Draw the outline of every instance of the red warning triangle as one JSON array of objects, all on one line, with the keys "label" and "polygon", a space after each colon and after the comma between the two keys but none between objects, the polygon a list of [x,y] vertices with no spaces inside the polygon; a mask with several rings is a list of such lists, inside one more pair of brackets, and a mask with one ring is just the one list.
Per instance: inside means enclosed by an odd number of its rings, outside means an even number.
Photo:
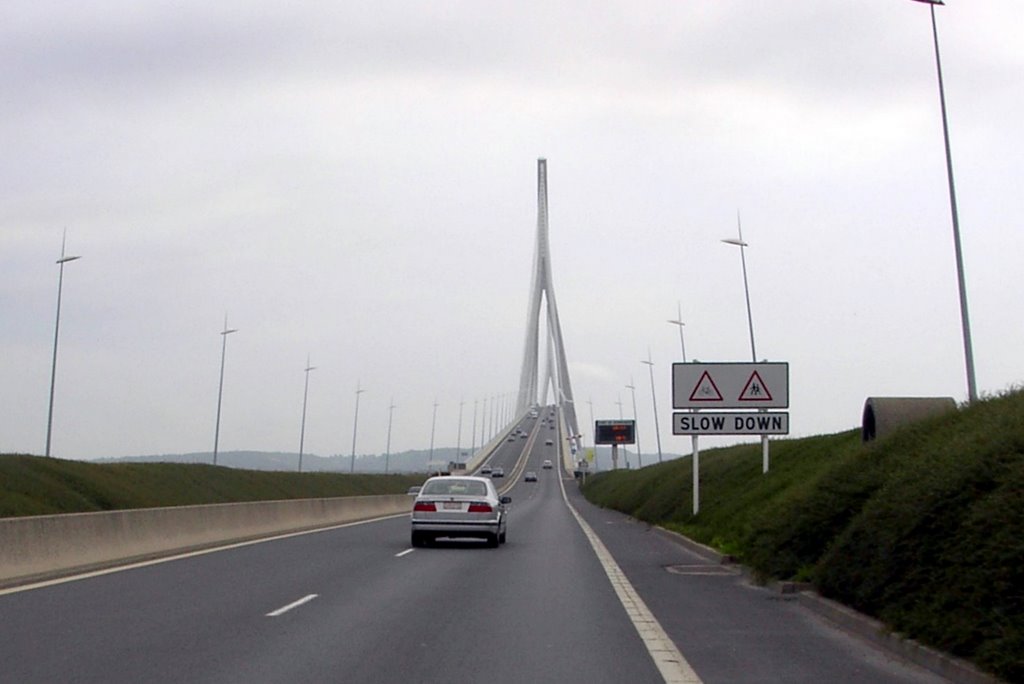
[{"label": "red warning triangle", "polygon": [[758,372],[755,370],[745,385],[743,390],[738,398],[739,401],[772,401],[772,395],[764,383]]},{"label": "red warning triangle", "polygon": [[701,376],[690,396],[689,401],[699,401],[718,402],[723,401],[723,397],[706,369]]}]

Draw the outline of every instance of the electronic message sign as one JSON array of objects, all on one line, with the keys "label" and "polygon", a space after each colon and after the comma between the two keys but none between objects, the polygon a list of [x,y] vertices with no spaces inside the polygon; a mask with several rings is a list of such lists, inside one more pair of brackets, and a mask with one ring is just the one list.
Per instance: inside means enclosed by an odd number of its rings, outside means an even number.
[{"label": "electronic message sign", "polygon": [[635,444],[635,420],[599,420],[595,422],[595,444],[600,445]]}]

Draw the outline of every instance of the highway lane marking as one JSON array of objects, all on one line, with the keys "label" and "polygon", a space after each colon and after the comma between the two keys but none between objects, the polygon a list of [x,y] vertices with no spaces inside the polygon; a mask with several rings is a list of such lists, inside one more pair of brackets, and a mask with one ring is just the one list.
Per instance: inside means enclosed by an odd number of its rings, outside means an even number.
[{"label": "highway lane marking", "polygon": [[119,572],[184,559],[283,539],[367,524],[400,517],[407,517],[409,513],[401,513],[314,529],[282,534],[263,538],[234,543],[163,557],[56,578],[23,585],[0,589],[0,596],[27,591]]},{"label": "highway lane marking", "polygon": [[399,558],[413,552],[415,550],[412,548],[410,548],[395,555],[396,558]]},{"label": "highway lane marking", "polygon": [[605,571],[622,605],[633,624],[665,682],[672,684],[703,684],[701,680],[686,660],[638,594],[603,543],[586,521],[582,517],[568,499],[564,484],[560,478],[563,500],[586,536]]},{"label": "highway lane marking", "polygon": [[318,597],[318,594],[310,594],[289,604],[271,612],[266,614],[266,617],[277,617],[291,610],[307,603]]}]

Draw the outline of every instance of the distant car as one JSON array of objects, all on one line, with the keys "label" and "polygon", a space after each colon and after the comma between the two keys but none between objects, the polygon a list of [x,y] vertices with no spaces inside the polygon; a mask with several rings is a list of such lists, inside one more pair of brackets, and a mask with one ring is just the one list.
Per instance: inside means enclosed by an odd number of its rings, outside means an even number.
[{"label": "distant car", "polygon": [[537,482],[537,474],[533,471],[527,471],[524,476],[524,482]]},{"label": "distant car", "polygon": [[499,467],[494,467],[491,473],[491,478],[497,478],[504,477],[504,473],[503,468]]},{"label": "distant car", "polygon": [[421,485],[415,485],[409,487],[406,493],[408,495],[414,495],[418,494],[421,489]]},{"label": "distant car", "polygon": [[524,432],[525,433],[520,433],[520,439],[526,439],[528,435]]},{"label": "distant car", "polygon": [[499,496],[491,480],[482,477],[460,476],[432,477],[424,484],[414,503],[411,519],[411,544],[415,547],[421,547],[441,537],[452,538],[484,538],[490,547],[496,547],[506,541],[507,525],[507,504],[511,503],[511,496]]},{"label": "distant car", "polygon": [[545,441],[545,445],[548,446],[553,446],[553,441],[552,439],[548,439],[546,440]]},{"label": "distant car", "polygon": [[507,439],[508,442],[514,442],[515,440],[515,436],[511,434],[510,434]]},{"label": "distant car", "polygon": [[492,467],[489,465],[484,465],[480,470],[480,474],[483,475],[488,475],[492,473]]},{"label": "distant car", "polygon": [[552,461],[549,459],[545,459],[542,464],[542,468],[545,469],[552,469],[553,467]]}]

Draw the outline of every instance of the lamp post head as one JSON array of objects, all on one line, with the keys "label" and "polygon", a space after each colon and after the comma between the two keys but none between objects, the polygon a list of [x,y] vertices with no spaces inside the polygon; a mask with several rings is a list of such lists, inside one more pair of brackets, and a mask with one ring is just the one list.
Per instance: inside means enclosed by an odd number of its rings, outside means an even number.
[{"label": "lamp post head", "polygon": [[[749,246],[748,243],[740,239],[734,238],[727,238],[725,239],[721,239],[721,242],[732,245],[743,247]],[[925,0],[917,0],[920,1],[927,1]]]},{"label": "lamp post head", "polygon": [[61,265],[68,262],[76,260],[81,258],[81,256],[66,256],[59,259],[54,263]]},{"label": "lamp post head", "polygon": [[935,5],[945,5],[944,0],[913,0],[919,2],[926,4]]},{"label": "lamp post head", "polygon": [[683,321],[679,320],[666,320],[671,324],[673,324],[679,326],[683,326],[687,325]]},{"label": "lamp post head", "polygon": [[219,333],[223,336],[225,336],[232,333],[238,332],[238,329],[226,329]]}]

